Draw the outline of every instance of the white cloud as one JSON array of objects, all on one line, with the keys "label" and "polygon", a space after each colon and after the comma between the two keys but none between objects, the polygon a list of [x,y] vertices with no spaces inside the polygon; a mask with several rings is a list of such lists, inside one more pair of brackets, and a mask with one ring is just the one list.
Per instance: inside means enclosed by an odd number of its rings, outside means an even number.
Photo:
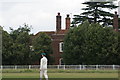
[{"label": "white cloud", "polygon": [[[9,27],[13,27],[15,29],[21,25],[25,23],[26,23],[33,26],[33,33],[37,33],[37,32],[46,30],[47,31],[51,30],[55,30],[56,26],[55,28],[56,22],[55,24],[56,20],[55,19],[58,12],[60,12],[62,16],[63,19],[62,20],[64,21],[65,16],[66,18],[66,14],[68,14],[73,13],[71,14],[79,13],[82,6],[81,3],[82,2],[84,1],[80,0],[8,0],[10,1],[6,0],[1,0],[0,3],[1,3],[0,6],[0,13],[3,13],[1,14],[0,15],[0,23],[2,26],[6,26],[3,28],[8,31],[9,29]],[[62,26],[64,27],[64,22],[62,22],[63,25]]]},{"label": "white cloud", "polygon": [[82,12],[81,9],[82,7],[83,9],[84,5],[80,4],[87,0],[0,0],[0,25],[5,26],[4,29],[8,31],[9,31],[9,27],[11,27],[15,29],[21,25],[25,23],[26,23],[33,26],[32,32],[35,33],[39,32],[40,31],[50,31],[50,30],[54,31],[56,27],[55,28],[56,24],[56,20],[55,19],[58,12],[60,12],[62,16],[62,28],[64,28],[65,24],[65,20],[66,14],[74,15],[75,14],[80,14]]}]

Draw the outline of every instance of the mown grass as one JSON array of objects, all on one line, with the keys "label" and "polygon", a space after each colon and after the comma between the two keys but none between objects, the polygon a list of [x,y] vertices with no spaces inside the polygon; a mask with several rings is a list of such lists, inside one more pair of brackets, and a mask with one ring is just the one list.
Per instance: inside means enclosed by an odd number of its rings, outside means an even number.
[{"label": "mown grass", "polygon": [[[61,69],[48,69],[48,74],[49,78],[53,79],[52,78],[56,79],[55,78],[63,80],[61,79],[64,78],[69,78],[67,79],[74,78],[72,79],[77,78],[118,78],[118,71],[116,70],[81,70],[67,69],[65,70]],[[15,78],[13,79],[25,78],[30,79],[35,78],[33,79],[38,78],[39,78],[39,71],[40,73],[39,69],[3,69],[2,72],[2,77],[4,78],[3,80],[7,78],[10,79]]]},{"label": "mown grass", "polygon": [[[48,73],[49,78],[117,78],[118,77],[117,73]],[[6,78],[39,78],[39,73],[5,73],[1,74],[4,75],[1,77]]]},{"label": "mown grass", "polygon": [[[118,73],[118,70],[81,70],[67,69],[66,70],[60,69],[48,69],[48,73]],[[41,71],[38,69],[4,69],[3,68],[2,73],[38,73]]]}]

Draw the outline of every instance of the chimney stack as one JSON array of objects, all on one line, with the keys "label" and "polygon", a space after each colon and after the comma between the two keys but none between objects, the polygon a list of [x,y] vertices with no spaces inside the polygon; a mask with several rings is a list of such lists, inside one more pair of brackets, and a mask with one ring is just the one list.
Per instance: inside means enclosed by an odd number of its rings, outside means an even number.
[{"label": "chimney stack", "polygon": [[113,20],[113,27],[115,31],[118,31],[118,17],[117,12],[115,12]]},{"label": "chimney stack", "polygon": [[67,31],[70,27],[70,22],[71,24],[69,14],[67,14],[66,21],[66,29]]},{"label": "chimney stack", "polygon": [[61,17],[59,12],[58,15],[56,17],[56,30],[57,32],[61,30]]}]

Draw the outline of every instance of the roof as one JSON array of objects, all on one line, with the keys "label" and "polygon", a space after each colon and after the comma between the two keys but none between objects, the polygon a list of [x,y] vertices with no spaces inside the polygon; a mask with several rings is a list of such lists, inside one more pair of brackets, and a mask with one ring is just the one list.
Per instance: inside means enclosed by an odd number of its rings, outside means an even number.
[{"label": "roof", "polygon": [[69,31],[67,30],[61,30],[56,33],[57,34],[65,34]]},{"label": "roof", "polygon": [[36,36],[43,32],[49,35],[51,35],[55,33],[55,31],[40,31],[42,32],[38,32],[38,33],[34,35]]}]

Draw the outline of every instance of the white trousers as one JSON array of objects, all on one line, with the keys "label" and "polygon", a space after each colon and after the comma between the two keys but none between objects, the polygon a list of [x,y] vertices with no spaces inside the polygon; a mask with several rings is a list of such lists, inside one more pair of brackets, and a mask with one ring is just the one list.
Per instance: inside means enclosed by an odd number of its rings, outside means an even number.
[{"label": "white trousers", "polygon": [[43,77],[44,74],[45,79],[48,80],[47,70],[45,69],[46,70],[41,70],[40,73],[40,79],[44,78]]}]

